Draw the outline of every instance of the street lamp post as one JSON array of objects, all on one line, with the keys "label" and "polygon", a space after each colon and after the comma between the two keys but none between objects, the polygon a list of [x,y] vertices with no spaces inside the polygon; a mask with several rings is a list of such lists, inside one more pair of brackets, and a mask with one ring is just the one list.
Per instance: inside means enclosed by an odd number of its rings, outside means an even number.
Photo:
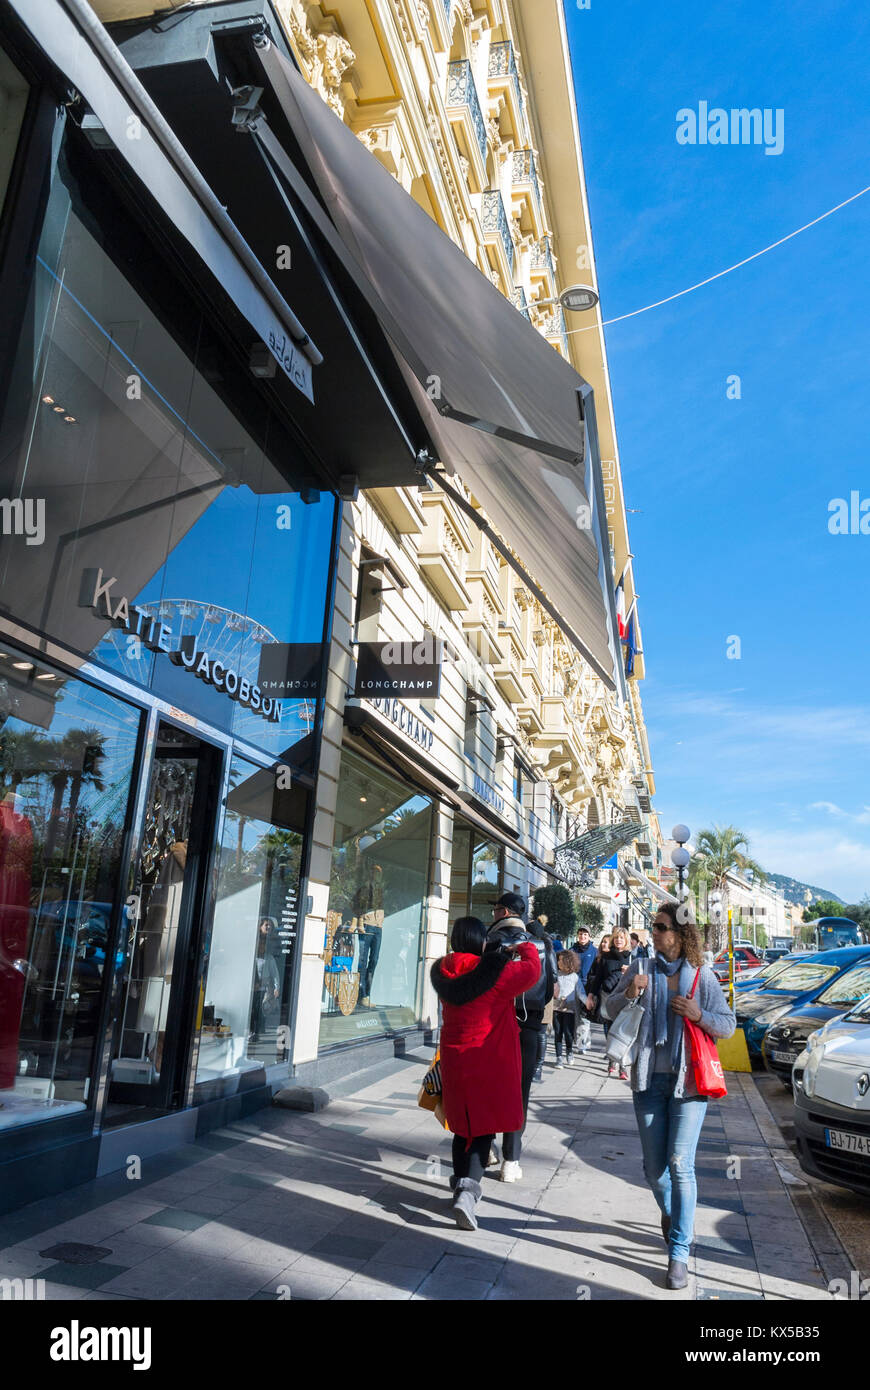
[{"label": "street lamp post", "polygon": [[690,831],[688,827],[682,824],[677,824],[672,831],[672,839],[676,841],[678,847],[671,852],[671,862],[678,871],[678,897],[682,901],[684,897],[684,881],[685,871],[691,860],[690,852],[684,847],[690,838]]}]

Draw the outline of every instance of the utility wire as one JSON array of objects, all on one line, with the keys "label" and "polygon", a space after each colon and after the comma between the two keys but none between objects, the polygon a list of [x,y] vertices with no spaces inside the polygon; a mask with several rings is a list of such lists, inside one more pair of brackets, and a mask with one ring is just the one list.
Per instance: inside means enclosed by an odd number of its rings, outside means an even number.
[{"label": "utility wire", "polygon": [[842,202],[801,227],[795,230],[771,244],[729,267],[691,286],[644,307],[595,324],[566,331],[567,335],[585,332],[634,317],[686,295],[744,266],[817,224],[870,191],[869,185]]}]

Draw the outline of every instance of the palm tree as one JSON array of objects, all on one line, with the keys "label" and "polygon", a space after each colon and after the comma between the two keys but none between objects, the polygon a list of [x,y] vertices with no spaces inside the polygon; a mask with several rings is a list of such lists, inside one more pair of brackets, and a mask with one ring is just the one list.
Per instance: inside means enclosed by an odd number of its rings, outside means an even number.
[{"label": "palm tree", "polygon": [[70,729],[64,738],[62,746],[70,761],[70,792],[68,804],[68,819],[69,825],[68,842],[71,842],[75,829],[78,804],[83,785],[90,785],[95,791],[102,791],[106,788],[102,778],[102,764],[105,758],[105,736],[95,727]]},{"label": "palm tree", "polygon": [[708,890],[713,889],[722,894],[723,905],[727,910],[728,886],[728,875],[735,873],[751,876],[752,880],[759,883],[766,882],[766,875],[758,863],[749,856],[750,845],[747,837],[738,829],[732,826],[721,827],[715,824],[712,829],[705,829],[698,834],[692,859],[689,866],[688,877],[690,889],[695,892],[703,885]]}]

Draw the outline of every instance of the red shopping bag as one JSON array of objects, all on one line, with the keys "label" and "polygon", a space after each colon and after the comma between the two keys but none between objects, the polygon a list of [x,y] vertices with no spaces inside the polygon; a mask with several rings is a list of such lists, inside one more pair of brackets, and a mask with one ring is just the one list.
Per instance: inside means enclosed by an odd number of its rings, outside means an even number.
[{"label": "red shopping bag", "polygon": [[[688,1019],[684,1019],[687,1051],[698,1095],[719,1099],[727,1095],[724,1073],[715,1041],[708,1033],[697,1024]],[[700,968],[696,975],[689,997],[693,998],[700,974]]]}]

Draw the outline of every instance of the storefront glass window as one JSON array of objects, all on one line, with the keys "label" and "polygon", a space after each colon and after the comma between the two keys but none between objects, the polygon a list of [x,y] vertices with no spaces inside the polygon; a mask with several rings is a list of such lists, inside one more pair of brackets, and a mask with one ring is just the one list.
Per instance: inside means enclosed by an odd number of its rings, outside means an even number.
[{"label": "storefront glass window", "polygon": [[102,1004],[112,973],[122,966],[123,949],[112,949],[124,833],[140,723],[140,713],[124,702],[0,645],[0,1130],[83,1111],[91,1099],[91,1082]]},{"label": "storefront glass window", "polygon": [[491,918],[493,900],[500,896],[503,873],[503,851],[498,842],[489,840],[468,824],[457,817],[454,821],[451,867],[450,904],[450,923],[460,916],[469,915],[477,917],[489,925]]},{"label": "storefront glass window", "polygon": [[335,502],[331,494],[302,498],[270,460],[277,457],[292,476],[297,454],[256,390],[254,379],[176,284],[141,233],[102,188],[91,166],[69,138],[61,154],[37,256],[34,285],[0,446],[0,494],[11,500],[0,572],[0,600],[16,617],[191,713],[295,764],[309,767],[316,703],[315,685],[297,686],[299,698],[272,697],[261,683],[261,658],[272,644],[292,644],[305,668],[310,647],[315,665],[322,643]]},{"label": "storefront glass window", "polygon": [[276,791],[274,774],[236,756],[232,761],[217,874],[217,897],[203,996],[196,1083],[224,1095],[236,1090],[243,1076],[286,1059],[288,1052],[288,1019],[292,961],[296,936],[304,806],[297,794]]},{"label": "storefront glass window", "polygon": [[432,800],[349,752],[342,754],[327,920],[320,1047],[413,1026],[419,1020],[419,990],[433,817]]}]

